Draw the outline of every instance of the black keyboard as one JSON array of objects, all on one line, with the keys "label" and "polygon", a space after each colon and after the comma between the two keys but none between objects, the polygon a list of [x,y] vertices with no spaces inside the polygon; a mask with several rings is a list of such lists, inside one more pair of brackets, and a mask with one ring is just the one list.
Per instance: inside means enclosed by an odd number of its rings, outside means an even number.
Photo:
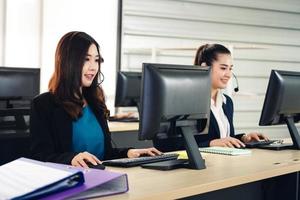
[{"label": "black keyboard", "polygon": [[262,140],[258,141],[254,141],[246,143],[245,142],[246,148],[255,148],[263,145],[267,145],[271,144],[275,142],[280,142],[280,140],[267,140],[269,141],[265,140]]},{"label": "black keyboard", "polygon": [[139,119],[135,117],[123,118],[121,118],[109,117],[109,121],[116,122],[139,122]]},{"label": "black keyboard", "polygon": [[162,161],[173,160],[177,159],[177,158],[179,154],[173,153],[169,153],[171,154],[165,154],[154,156],[150,156],[134,158],[125,158],[110,160],[103,161],[102,164],[108,166],[129,167],[137,166],[139,165],[148,163],[152,163]]}]

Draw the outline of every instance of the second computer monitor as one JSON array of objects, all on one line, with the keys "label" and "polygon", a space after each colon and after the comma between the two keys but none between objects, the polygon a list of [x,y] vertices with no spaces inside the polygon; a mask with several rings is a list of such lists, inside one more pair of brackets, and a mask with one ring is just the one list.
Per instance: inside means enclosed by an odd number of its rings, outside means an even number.
[{"label": "second computer monitor", "polygon": [[37,95],[39,94],[40,86],[40,69],[36,68],[27,68],[5,67],[0,67],[0,129],[15,130],[28,130],[28,118],[23,116],[28,116],[30,111],[31,100]]},{"label": "second computer monitor", "polygon": [[[199,127],[199,131],[202,131],[204,127],[208,125],[208,121],[210,112],[210,95],[211,85],[210,72],[209,68],[205,68],[197,66],[170,65],[147,63],[143,65],[143,71],[141,97],[140,118],[140,122],[139,139],[144,140],[150,140],[156,137],[162,124],[167,122],[172,125],[169,127],[175,126],[180,128],[179,133],[183,135],[189,159],[189,167],[196,169],[201,169],[205,167],[204,162],[201,157],[196,141],[192,132],[192,128],[198,124],[202,124],[203,126]],[[174,136],[169,135],[170,138]]]},{"label": "second computer monitor", "polygon": [[295,123],[300,121],[300,95],[299,91],[300,85],[300,72],[274,70],[273,70],[272,69],[270,76],[267,90],[262,111],[259,123],[259,125],[264,126],[284,124],[287,124],[293,143],[294,148],[300,149],[300,136]]},{"label": "second computer monitor", "polygon": [[116,89],[115,106],[118,107],[137,107],[139,106],[140,96],[141,80],[141,76],[142,76],[140,72],[123,72],[121,71],[117,73],[117,84]]},{"label": "second computer monitor", "polygon": [[26,68],[4,67],[0,67],[0,99],[7,100],[15,100],[13,99],[22,100],[30,100],[35,96],[39,94],[40,84],[40,69],[36,68]]}]

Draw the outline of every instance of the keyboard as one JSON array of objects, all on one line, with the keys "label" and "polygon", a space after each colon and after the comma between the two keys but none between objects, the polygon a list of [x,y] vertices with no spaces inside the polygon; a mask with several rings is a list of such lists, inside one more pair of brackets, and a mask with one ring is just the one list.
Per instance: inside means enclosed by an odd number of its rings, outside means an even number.
[{"label": "keyboard", "polygon": [[103,161],[102,164],[108,166],[129,167],[132,167],[142,165],[140,164],[152,163],[162,161],[172,160],[176,160],[179,155],[180,154],[174,153],[167,153],[169,154],[165,154],[154,156],[150,156],[134,158],[125,158],[110,160]]},{"label": "keyboard", "polygon": [[139,119],[135,117],[123,118],[121,118],[109,117],[109,121],[116,122],[139,122]]},{"label": "keyboard", "polygon": [[268,145],[276,142],[280,142],[280,140],[267,140],[269,141],[265,140],[262,140],[258,141],[254,141],[246,143],[245,142],[246,148],[254,148],[264,145]]}]

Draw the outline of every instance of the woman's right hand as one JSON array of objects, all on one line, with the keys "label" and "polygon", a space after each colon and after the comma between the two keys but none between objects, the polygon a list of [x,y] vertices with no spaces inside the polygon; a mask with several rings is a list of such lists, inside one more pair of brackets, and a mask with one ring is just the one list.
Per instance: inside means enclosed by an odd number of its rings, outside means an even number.
[{"label": "woman's right hand", "polygon": [[81,167],[88,168],[88,167],[87,163],[89,162],[93,164],[94,165],[101,164],[101,161],[95,156],[94,155],[87,152],[82,152],[80,153],[79,153],[75,156],[73,158],[71,162],[71,165],[77,167]]},{"label": "woman's right hand", "polygon": [[233,148],[237,147],[235,148],[245,147],[245,144],[239,140],[235,138],[231,137],[225,137],[227,138],[215,139],[211,141],[210,142],[209,146],[214,146],[229,147]]}]

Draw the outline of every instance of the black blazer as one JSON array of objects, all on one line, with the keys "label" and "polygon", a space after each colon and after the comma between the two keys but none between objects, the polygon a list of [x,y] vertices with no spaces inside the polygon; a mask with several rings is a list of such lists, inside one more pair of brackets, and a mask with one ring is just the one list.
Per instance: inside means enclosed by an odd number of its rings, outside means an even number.
[{"label": "black blazer", "polygon": [[[199,135],[195,135],[195,138],[197,143],[199,147],[208,147],[211,140],[217,139],[220,138],[220,132],[218,124],[211,110],[210,112],[210,117],[208,134]],[[182,138],[169,138],[165,139],[154,139],[153,142],[154,146],[160,150],[165,152],[168,151],[172,151],[185,149],[185,146],[183,141]],[[226,99],[226,105],[224,102],[222,106],[224,112],[228,119],[230,126],[230,136],[239,139],[243,136],[243,134],[239,134],[235,135],[235,133],[233,123],[233,112],[234,112],[232,99],[229,96],[225,95]]]},{"label": "black blazer", "polygon": [[[32,137],[31,146],[31,157],[38,160],[54,162],[67,164],[71,164],[71,161],[77,153],[72,150],[72,119],[64,109],[60,101],[51,93],[47,92],[35,97],[32,103],[30,118],[30,132]],[[103,111],[99,108],[95,108],[91,107],[99,123],[103,130],[105,143],[104,154],[105,152],[104,160],[123,157],[127,157],[127,152],[130,148],[112,148],[111,139],[107,123],[103,116]]]},{"label": "black blazer", "polygon": [[[208,147],[211,140],[218,139],[220,138],[220,130],[217,122],[215,117],[212,112],[211,110],[210,113],[210,119],[209,130],[207,135],[199,136],[195,136],[197,142],[199,147]],[[231,98],[227,95],[223,94],[226,98],[226,105],[224,102],[222,106],[224,113],[228,119],[230,127],[230,136],[238,139],[242,139],[240,138],[245,134],[239,134],[235,135],[235,132],[233,124],[233,112],[234,114],[233,102]]]}]

